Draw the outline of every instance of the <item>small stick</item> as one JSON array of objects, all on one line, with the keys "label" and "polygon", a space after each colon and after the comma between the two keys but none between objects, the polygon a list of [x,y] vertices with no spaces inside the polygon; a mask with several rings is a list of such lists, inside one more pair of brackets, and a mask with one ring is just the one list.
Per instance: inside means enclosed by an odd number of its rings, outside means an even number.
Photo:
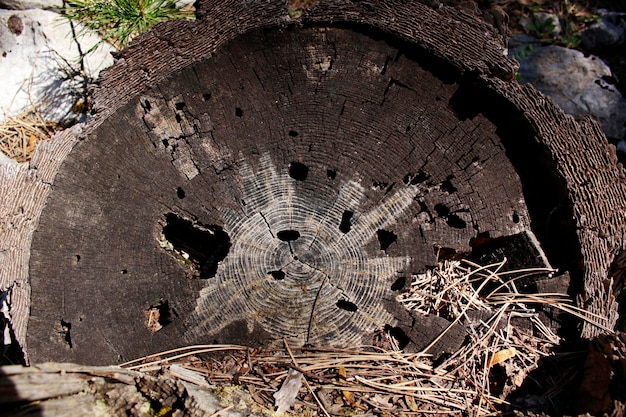
[{"label": "small stick", "polygon": [[208,417],[217,417],[221,415],[223,413],[233,408],[234,406],[235,405],[231,405],[227,407],[212,414]]},{"label": "small stick", "polygon": [[[308,382],[305,376],[303,374],[303,380],[309,391],[312,395],[316,401],[318,405],[326,417],[330,417],[330,415],[324,407],[323,405],[317,396]],[[300,367],[299,366],[290,348],[286,339],[287,338],[283,338],[283,341],[286,349],[293,362],[293,363],[296,367]]]}]

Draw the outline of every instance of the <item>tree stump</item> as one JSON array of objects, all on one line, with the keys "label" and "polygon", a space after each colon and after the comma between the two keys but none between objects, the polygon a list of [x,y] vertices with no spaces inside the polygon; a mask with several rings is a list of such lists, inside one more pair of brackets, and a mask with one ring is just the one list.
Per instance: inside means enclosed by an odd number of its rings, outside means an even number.
[{"label": "tree stump", "polygon": [[[465,10],[398,1],[324,2],[290,15],[283,1],[243,2],[199,1],[196,21],[170,21],[137,38],[105,73],[95,93],[95,115],[89,123],[64,132],[38,150],[30,165],[4,166],[0,172],[2,289],[11,293],[11,316],[15,335],[31,361],[63,361],[109,365],[185,344],[222,342],[270,345],[285,338],[293,344],[352,346],[370,343],[373,333],[387,326],[429,341],[442,329],[430,320],[413,320],[394,299],[410,276],[435,264],[442,253],[469,255],[489,252],[515,259],[522,266],[553,265],[572,276],[571,292],[585,309],[606,318],[606,328],[614,326],[617,308],[611,291],[612,259],[624,250],[625,179],[614,152],[595,121],[569,117],[531,86],[519,86],[514,79],[516,63],[506,58],[502,37],[495,29]],[[599,330],[584,324],[581,335],[593,337]]]}]

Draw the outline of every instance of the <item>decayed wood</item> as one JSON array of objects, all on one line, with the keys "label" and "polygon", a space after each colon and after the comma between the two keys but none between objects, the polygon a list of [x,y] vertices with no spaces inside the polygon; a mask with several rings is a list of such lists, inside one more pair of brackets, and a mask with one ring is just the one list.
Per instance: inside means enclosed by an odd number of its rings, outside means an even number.
[{"label": "decayed wood", "polygon": [[[241,222],[269,208],[269,228],[251,242],[263,266],[264,280],[287,281],[280,274],[308,274],[309,262],[279,263],[269,257],[271,252],[294,258],[292,244],[312,248],[317,234],[282,239],[276,234],[335,217],[324,252],[340,232],[346,236],[333,255],[338,260],[345,252],[362,266],[355,270],[385,277],[345,288],[325,271],[304,291],[308,313],[298,316],[294,337],[301,342],[327,342],[356,343],[373,324],[396,324],[408,319],[389,304],[395,269],[409,274],[434,261],[433,245],[469,251],[469,239],[484,231],[494,237],[532,231],[516,169],[508,160],[499,132],[507,120],[493,120],[481,114],[459,114],[457,102],[465,86],[480,77],[515,108],[514,120],[524,115],[530,134],[544,144],[564,182],[579,225],[592,218],[592,233],[579,232],[586,298],[613,323],[615,307],[602,290],[611,259],[624,243],[617,214],[607,220],[582,191],[587,186],[570,167],[581,167],[598,191],[605,180],[616,214],[624,201],[624,181],[596,123],[575,123],[537,93],[511,83],[516,64],[505,58],[498,36],[486,25],[458,10],[402,2],[323,2],[296,21],[289,19],[284,2],[200,2],[197,21],[164,23],[132,44],[105,75],[96,94],[97,113],[78,143],[79,131],[65,132],[37,153],[30,167],[2,168],[0,195],[2,288],[12,288],[15,334],[24,347],[30,276],[34,287],[29,350],[36,360],[55,359],[108,363],[206,337],[231,338],[250,332],[260,340],[283,336],[267,332],[289,328],[276,314],[291,309],[282,298],[268,302],[245,286],[232,286],[220,295],[215,281],[227,283],[226,264],[241,277],[252,269],[236,245],[268,219],[245,225]],[[160,237],[168,212],[193,221],[211,235],[228,234],[231,252],[223,259],[201,260],[210,281],[192,279]],[[585,133],[602,158],[583,158],[580,165],[561,155],[571,151],[572,131]],[[171,323],[153,334],[145,325],[147,310],[170,314]],[[217,307],[229,312],[230,324],[217,335],[218,320]],[[338,313],[348,318],[330,330],[321,327]],[[370,38],[367,33],[401,39],[390,44]],[[350,23],[358,31],[323,28]],[[249,32],[255,29],[288,27],[287,31]],[[253,190],[274,189],[262,200]],[[316,324],[310,311],[318,311],[322,319]],[[302,22],[321,26],[301,30]],[[245,300],[262,303],[250,310]],[[596,239],[607,224],[606,237]],[[246,198],[257,206],[243,206]],[[354,322],[355,306],[361,322]]]},{"label": "decayed wood", "polygon": [[[518,177],[504,154],[493,125],[483,116],[462,120],[448,106],[460,84],[438,78],[423,68],[424,59],[410,50],[345,29],[305,28],[295,31],[251,32],[222,47],[212,59],[197,63],[132,100],[77,144],[56,176],[54,193],[49,197],[31,246],[30,275],[35,303],[31,306],[29,350],[32,357],[44,360],[115,362],[187,343],[229,342],[266,343],[286,337],[294,344],[349,346],[369,344],[374,333],[387,325],[429,341],[443,329],[412,318],[395,306],[393,282],[436,262],[437,246],[469,253],[469,241],[480,231],[495,237],[531,231]],[[157,332],[145,323],[147,310],[159,303],[168,303],[169,324]],[[159,243],[160,236],[199,262],[197,277]],[[192,222],[218,240],[192,243]],[[201,258],[213,252],[215,259]]]}]

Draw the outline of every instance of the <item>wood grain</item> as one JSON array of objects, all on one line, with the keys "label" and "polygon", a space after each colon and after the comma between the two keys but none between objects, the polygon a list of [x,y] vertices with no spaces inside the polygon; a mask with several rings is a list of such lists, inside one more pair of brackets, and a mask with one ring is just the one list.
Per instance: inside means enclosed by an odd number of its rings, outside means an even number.
[{"label": "wood grain", "polygon": [[[623,172],[595,121],[574,121],[533,88],[521,87],[512,81],[517,64],[506,58],[499,33],[466,11],[397,1],[322,2],[297,20],[289,19],[284,2],[199,1],[196,22],[169,22],[138,38],[117,57],[116,65],[105,73],[95,92],[96,115],[88,124],[60,134],[37,151],[31,164],[0,168],[0,210],[0,285],[12,292],[11,314],[16,337],[32,359],[110,364],[183,344],[205,341],[268,343],[286,336],[296,343],[351,345],[367,342],[368,334],[383,325],[404,327],[407,334],[424,334],[425,329],[411,329],[413,320],[397,308],[393,284],[435,263],[438,251],[470,253],[470,240],[521,234],[536,235],[541,246],[530,251],[540,264],[544,259],[570,272],[580,303],[614,323],[616,307],[611,295],[609,270],[614,256],[624,249],[623,216],[626,198]],[[182,251],[164,249],[162,235],[170,214],[204,233],[228,235],[228,254],[205,260],[212,271],[204,276],[181,260]],[[156,333],[146,327],[146,312],[167,302],[169,322]],[[585,327],[583,335],[594,335],[598,329]]]}]

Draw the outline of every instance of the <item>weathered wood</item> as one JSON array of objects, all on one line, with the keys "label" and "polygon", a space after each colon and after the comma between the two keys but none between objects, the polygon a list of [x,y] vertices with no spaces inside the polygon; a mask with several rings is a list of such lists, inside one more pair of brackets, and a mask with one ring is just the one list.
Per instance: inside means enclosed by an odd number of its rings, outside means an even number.
[{"label": "weathered wood", "polygon": [[[580,250],[578,266],[572,266],[574,272],[582,275],[579,286],[576,290],[579,305],[592,313],[606,318],[606,322],[611,329],[617,320],[617,305],[613,291],[613,282],[624,279],[619,267],[612,269],[615,260],[623,255],[626,245],[625,235],[626,205],[626,180],[623,167],[617,160],[614,147],[607,143],[598,123],[588,117],[575,120],[572,116],[566,115],[550,100],[546,98],[532,86],[522,86],[515,84],[505,84],[495,79],[490,79],[491,87],[505,98],[521,113],[536,135],[540,145],[554,162],[553,166],[567,191],[567,204],[571,206],[570,221],[574,220],[577,240],[576,245]],[[601,334],[601,329],[584,322],[581,335],[586,338],[592,338]],[[568,241],[559,243],[567,246]]]},{"label": "weathered wood", "polygon": [[[293,344],[348,346],[370,344],[370,336],[385,326],[406,326],[391,306],[395,294],[390,288],[400,275],[408,276],[436,262],[436,245],[467,253],[470,239],[482,231],[494,237],[529,231],[529,221],[518,177],[504,154],[494,125],[481,116],[462,121],[449,105],[460,85],[451,79],[442,80],[423,68],[429,62],[409,49],[345,29],[305,28],[296,31],[250,32],[222,47],[211,60],[200,61],[133,99],[75,146],[56,176],[54,193],[49,197],[31,246],[30,278],[35,302],[31,307],[29,350],[42,359],[113,362],[186,343],[266,343],[288,337]],[[199,259],[198,279],[157,243],[160,235],[193,258],[215,252],[215,259]],[[161,301],[168,301],[171,322],[156,334],[144,326],[145,310]],[[193,223],[225,239],[222,243],[192,238]],[[420,335],[442,331],[424,322]]]},{"label": "weathered wood", "polygon": [[[0,195],[2,288],[12,288],[12,317],[17,338],[35,361],[56,359],[95,363],[112,363],[182,344],[212,340],[262,343],[288,336],[296,343],[352,345],[366,342],[367,335],[386,324],[409,330],[411,320],[394,305],[394,282],[433,264],[440,248],[469,253],[471,239],[536,233],[551,262],[570,271],[578,281],[585,303],[614,323],[616,308],[605,287],[612,258],[623,248],[624,178],[597,124],[568,117],[535,90],[514,83],[515,62],[506,59],[498,34],[483,22],[459,10],[410,2],[324,2],[292,21],[283,2],[200,2],[197,22],[169,22],[138,38],[106,73],[96,92],[96,116],[87,126],[68,131],[38,151],[30,166],[2,167]],[[543,181],[519,154],[529,154],[547,176]],[[591,157],[575,142],[581,134],[586,136]],[[561,251],[552,241],[566,237],[572,246]],[[187,267],[182,250],[198,265],[195,272]],[[603,204],[594,204],[603,191],[609,191]],[[26,347],[26,315],[31,311]],[[191,242],[178,234],[199,236]]]},{"label": "weathered wood", "polygon": [[17,365],[0,367],[0,416],[81,416],[148,416],[161,415],[184,416],[209,416],[217,413],[224,417],[254,416],[254,405],[250,397],[242,390],[232,389],[230,395],[231,401],[236,401],[237,408],[220,406],[221,400],[200,373],[193,373],[195,383],[180,377],[179,366],[163,367],[157,376],[112,366],[104,367],[83,366],[61,363],[45,363],[29,367]]}]

